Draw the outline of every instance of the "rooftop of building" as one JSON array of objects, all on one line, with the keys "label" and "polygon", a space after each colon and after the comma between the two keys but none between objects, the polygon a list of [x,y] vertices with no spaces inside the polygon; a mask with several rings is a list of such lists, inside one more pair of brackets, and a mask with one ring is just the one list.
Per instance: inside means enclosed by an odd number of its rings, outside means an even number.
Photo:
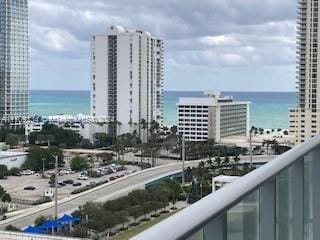
[{"label": "rooftop of building", "polygon": [[12,157],[19,156],[28,155],[28,153],[27,152],[23,152],[7,151],[0,151],[0,158]]},{"label": "rooftop of building", "polygon": [[184,98],[186,97],[179,98],[179,102],[177,103],[178,107],[180,105],[202,105],[206,106],[225,105],[248,104],[252,103],[248,101],[234,101],[232,96],[221,96],[221,93],[218,91],[207,91],[209,92],[204,92],[204,96],[202,97],[195,97],[189,98],[191,97]]},{"label": "rooftop of building", "polygon": [[116,25],[112,25],[108,27],[106,32],[108,35],[117,34],[133,34],[137,33],[140,34],[144,34],[150,37],[151,37],[151,34],[149,32],[138,30],[131,28],[130,28],[123,26]]}]

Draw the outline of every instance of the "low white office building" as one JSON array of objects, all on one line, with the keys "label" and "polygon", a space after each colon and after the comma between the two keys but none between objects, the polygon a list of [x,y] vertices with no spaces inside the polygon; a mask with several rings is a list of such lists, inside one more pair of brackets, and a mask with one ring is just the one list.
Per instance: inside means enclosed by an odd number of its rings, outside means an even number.
[{"label": "low white office building", "polygon": [[243,102],[233,101],[232,96],[220,97],[220,92],[212,92],[208,93],[205,93],[206,97],[188,98],[180,98],[177,104],[178,114],[178,133],[184,135],[187,141],[205,141],[209,139],[213,139],[218,142],[220,142],[222,138],[232,136],[248,136],[249,130],[249,108],[250,102]]},{"label": "low white office building", "polygon": [[238,179],[240,177],[238,176],[234,176],[222,175],[218,175],[220,176],[213,177],[212,180],[212,192],[216,191],[221,188],[230,183]]},{"label": "low white office building", "polygon": [[28,157],[28,153],[26,152],[18,152],[4,151],[0,151],[0,165],[6,165],[8,169],[14,168],[12,167],[20,168],[27,159]]},{"label": "low white office building", "polygon": [[80,114],[76,116],[66,115],[60,115],[44,117],[41,121],[30,121],[26,122],[25,127],[25,135],[28,137],[30,133],[34,132],[38,132],[42,130],[44,124],[47,123],[56,125],[64,129],[69,130],[76,132],[85,139],[89,139],[92,142],[94,139],[94,133],[108,133],[108,126],[110,122],[109,118],[105,117],[96,117],[86,116]]}]

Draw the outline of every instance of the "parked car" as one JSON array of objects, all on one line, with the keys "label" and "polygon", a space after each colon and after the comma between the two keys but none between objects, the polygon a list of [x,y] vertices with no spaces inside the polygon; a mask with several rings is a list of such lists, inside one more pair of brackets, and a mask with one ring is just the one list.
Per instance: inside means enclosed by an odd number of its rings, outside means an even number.
[{"label": "parked car", "polygon": [[88,177],[85,175],[79,175],[78,178],[78,180],[88,180]]},{"label": "parked car", "polygon": [[58,182],[58,185],[62,186],[66,186],[67,185],[63,182]]},{"label": "parked car", "polygon": [[115,180],[116,179],[118,178],[116,176],[112,176],[108,179],[111,181]]},{"label": "parked car", "polygon": [[70,171],[68,170],[60,170],[60,172],[58,173],[65,175],[66,174],[70,174]]},{"label": "parked car", "polygon": [[33,190],[37,189],[33,186],[28,186],[23,189],[25,190]]},{"label": "parked car", "polygon": [[73,180],[69,179],[65,180],[64,179],[63,183],[68,184],[73,184],[75,182]]},{"label": "parked car", "polygon": [[21,175],[33,175],[34,173],[35,172],[28,169],[27,170],[23,170],[21,173]]},{"label": "parked car", "polygon": [[73,182],[73,186],[81,186],[83,184],[79,182],[75,182],[74,184]]}]

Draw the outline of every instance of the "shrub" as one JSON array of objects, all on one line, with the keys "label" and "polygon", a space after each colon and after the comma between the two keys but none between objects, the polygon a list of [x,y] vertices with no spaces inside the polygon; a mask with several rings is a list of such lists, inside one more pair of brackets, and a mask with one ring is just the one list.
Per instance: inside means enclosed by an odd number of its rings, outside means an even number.
[{"label": "shrub", "polygon": [[21,232],[21,229],[18,228],[12,225],[9,225],[5,227],[6,232],[7,231],[20,232]]},{"label": "shrub", "polygon": [[85,186],[80,188],[79,188],[72,191],[71,194],[78,194],[82,192],[86,191],[92,188],[91,186]]},{"label": "shrub", "polygon": [[140,225],[140,222],[132,222],[134,223],[130,223],[129,226],[136,226]]}]

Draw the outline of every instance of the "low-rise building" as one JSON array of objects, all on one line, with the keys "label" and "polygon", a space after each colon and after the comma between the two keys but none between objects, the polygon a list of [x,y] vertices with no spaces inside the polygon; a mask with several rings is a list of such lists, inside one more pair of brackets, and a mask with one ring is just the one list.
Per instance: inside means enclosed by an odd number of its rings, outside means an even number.
[{"label": "low-rise building", "polygon": [[32,132],[38,132],[42,130],[44,124],[48,123],[56,125],[61,128],[71,130],[76,132],[85,139],[89,139],[92,142],[94,139],[94,133],[108,133],[108,126],[110,122],[108,118],[104,117],[96,118],[89,116],[85,116],[80,114],[76,116],[64,115],[51,116],[26,122],[25,127],[25,135],[28,136]]},{"label": "low-rise building", "polygon": [[218,175],[220,176],[213,177],[212,180],[212,192],[216,191],[221,188],[230,183],[238,179],[240,177],[238,176],[234,176],[222,175]]},{"label": "low-rise building", "polygon": [[250,102],[243,102],[233,101],[232,96],[220,97],[220,92],[211,92],[205,94],[205,97],[190,98],[180,98],[177,104],[178,112],[178,133],[184,135],[187,141],[205,141],[208,139],[213,139],[218,142],[224,137],[233,136],[248,136],[249,130],[249,108]]},{"label": "low-rise building", "polygon": [[28,157],[28,153],[26,152],[18,152],[4,151],[0,151],[0,165],[6,165],[8,169],[14,168],[12,167],[20,168],[27,159]]}]

